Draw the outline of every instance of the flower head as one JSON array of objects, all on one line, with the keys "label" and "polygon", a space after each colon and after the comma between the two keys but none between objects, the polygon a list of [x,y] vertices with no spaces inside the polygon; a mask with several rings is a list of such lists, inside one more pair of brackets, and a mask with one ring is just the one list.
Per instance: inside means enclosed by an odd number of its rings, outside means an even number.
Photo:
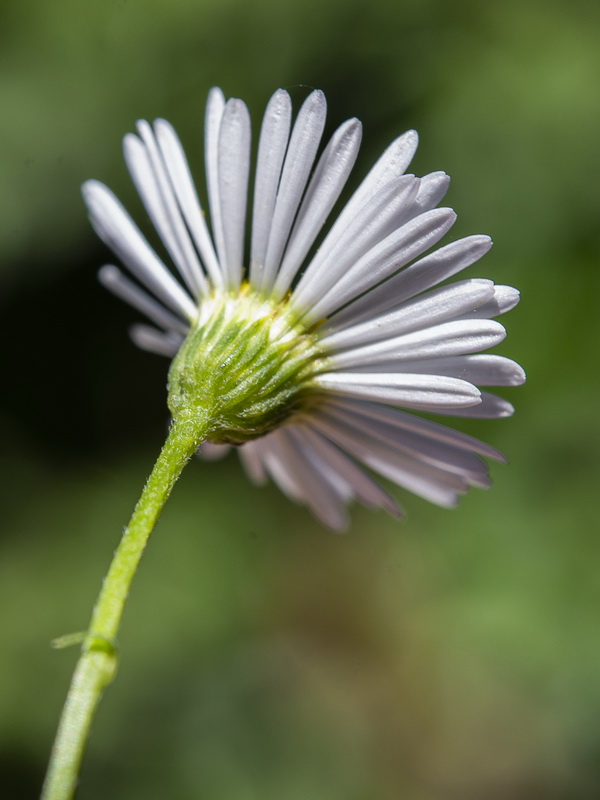
[{"label": "flower head", "polygon": [[210,215],[210,231],[179,139],[168,121],[138,122],[138,135],[128,134],[124,141],[125,160],[143,203],[181,280],[166,267],[109,189],[93,180],[83,186],[93,228],[133,274],[136,283],[111,264],[99,271],[102,283],[147,316],[155,326],[135,325],[130,334],[139,347],[173,358],[169,378],[169,403],[172,415],[209,414],[212,432],[201,452],[217,457],[236,444],[249,476],[258,483],[270,476],[288,496],[309,506],[321,521],[337,530],[345,526],[347,504],[351,499],[401,515],[400,507],[371,474],[379,475],[441,506],[452,506],[470,486],[489,487],[488,467],[482,457],[503,460],[501,452],[465,434],[412,413],[491,418],[511,415],[511,404],[476,387],[517,385],[525,381],[521,367],[505,357],[480,353],[502,341],[506,330],[494,319],[517,305],[518,291],[480,278],[443,283],[482,257],[492,245],[488,236],[469,236],[432,251],[457,217],[450,208],[438,208],[450,181],[441,171],[418,178],[405,172],[417,147],[417,133],[409,131],[392,143],[369,172],[324,236],[320,233],[353,168],[361,140],[361,123],[353,118],[339,126],[317,160],[327,110],[323,92],[313,91],[293,121],[289,94],[280,89],[270,99],[262,122],[254,181],[249,258],[245,253],[246,216],[251,154],[251,125],[246,105],[214,88],[208,98],[205,126],[205,164]]}]

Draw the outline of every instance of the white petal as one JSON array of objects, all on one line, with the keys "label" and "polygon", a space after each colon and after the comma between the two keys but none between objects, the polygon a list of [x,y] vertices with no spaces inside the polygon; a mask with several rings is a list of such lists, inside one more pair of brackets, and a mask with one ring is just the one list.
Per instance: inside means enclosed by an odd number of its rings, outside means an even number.
[{"label": "white petal", "polygon": [[194,296],[208,293],[208,286],[197,256],[182,218],[168,177],[152,131],[147,122],[140,120],[137,126],[143,142],[131,133],[124,138],[124,154],[127,165],[147,212],[181,275]]},{"label": "white petal", "polygon": [[492,318],[506,313],[511,310],[519,303],[520,297],[519,291],[513,287],[501,285],[496,285],[494,291],[494,296],[486,303],[474,312],[464,316],[464,318],[470,318],[476,316],[479,318]]},{"label": "white petal", "polygon": [[285,427],[269,435],[264,442],[263,462],[272,478],[289,497],[309,506],[317,518],[324,524],[335,530],[343,530],[347,524],[345,509],[345,498],[340,492],[337,486],[328,479],[324,470],[315,471],[315,464],[308,461],[303,452],[296,447],[293,439],[288,436]]},{"label": "white petal", "polygon": [[171,358],[177,354],[183,340],[182,336],[171,331],[165,333],[149,326],[141,324],[135,324],[129,328],[130,336],[133,342],[141,349]]},{"label": "white petal", "polygon": [[329,398],[322,408],[326,410],[331,407],[354,410],[365,416],[375,420],[382,421],[403,431],[413,432],[423,437],[448,444],[453,447],[469,451],[502,462],[506,462],[505,456],[497,449],[469,435],[433,421],[396,409],[389,408],[376,403],[368,402],[347,398]]},{"label": "white petal", "polygon": [[484,419],[502,418],[512,416],[514,412],[514,407],[506,400],[493,394],[486,392],[481,392],[481,403],[471,408],[444,409],[440,408],[432,408],[431,412],[446,415]]},{"label": "white petal", "polygon": [[180,207],[192,237],[205,267],[214,285],[220,288],[223,284],[223,279],[218,261],[196,190],[182,145],[173,127],[166,120],[158,119],[154,125],[157,139],[168,173]]},{"label": "white petal", "polygon": [[413,130],[409,130],[391,143],[369,172],[352,196],[336,220],[335,226],[342,230],[352,221],[360,211],[383,186],[404,174],[413,157],[418,145],[418,134]]},{"label": "white petal", "polygon": [[284,430],[285,435],[295,449],[309,465],[310,471],[316,475],[321,481],[330,486],[333,491],[345,505],[354,498],[353,489],[337,469],[332,469],[328,460],[322,456],[321,452],[309,443],[307,437],[302,434],[296,424],[287,424]]},{"label": "white petal", "polygon": [[[418,138],[416,132],[409,131],[391,144],[371,170],[339,215],[325,238],[297,288],[323,273],[323,265],[334,258],[333,250],[344,251],[347,242],[353,238],[355,234],[361,231],[363,220],[380,206],[379,214],[383,214],[386,204],[392,202],[392,198],[406,186],[406,181],[399,181],[416,149]],[[400,224],[400,220],[392,219],[392,225],[381,233],[382,238]],[[416,196],[418,182],[412,186],[417,188],[410,197]],[[418,206],[411,206],[418,214]],[[412,208],[405,204],[405,211]],[[414,176],[409,176],[414,182]]]},{"label": "white petal", "polygon": [[312,168],[324,128],[326,115],[326,101],[323,93],[319,90],[311,92],[300,109],[292,131],[282,171],[264,265],[262,287],[268,292],[273,286],[286,244]]},{"label": "white petal", "polygon": [[232,448],[230,444],[218,444],[206,441],[200,447],[197,452],[200,457],[207,461],[216,461],[222,459],[229,453]]},{"label": "white petal", "polygon": [[244,257],[244,249],[246,210],[250,161],[250,142],[251,138],[250,119],[247,107],[241,100],[232,99],[227,102],[222,116],[219,135],[218,170],[218,182],[222,221],[223,241],[223,251],[218,250],[226,286],[234,289],[238,288],[241,282]]},{"label": "white petal", "polygon": [[264,265],[282,167],[288,143],[291,121],[291,101],[288,93],[281,89],[273,94],[266,108],[261,129],[257,160],[253,206],[250,275],[252,285],[258,287],[262,286],[262,272]]},{"label": "white petal", "polygon": [[[344,252],[345,244],[362,226],[362,220],[377,208],[378,200],[382,203],[379,213],[382,213],[385,206],[404,184],[397,180],[403,175],[417,148],[418,136],[416,132],[411,130],[396,139],[385,151],[356,190],[335,221],[321,245],[317,254],[307,269],[318,277],[322,274],[321,266],[330,258],[333,247]],[[415,176],[410,176],[413,181]]]},{"label": "white petal", "polygon": [[360,410],[338,404],[338,406],[322,407],[318,412],[330,421],[342,422],[352,429],[358,429],[371,439],[392,446],[397,450],[419,460],[439,468],[464,477],[470,484],[487,489],[490,485],[487,465],[476,455],[471,452],[401,428],[383,419],[375,419],[359,412]]},{"label": "white petal", "polygon": [[323,337],[320,341],[321,345],[330,350],[355,346],[424,328],[452,319],[478,308],[495,293],[492,281],[480,279],[470,279],[439,288],[399,305],[392,311],[364,322]]},{"label": "white petal", "polygon": [[305,319],[315,322],[325,317],[377,283],[383,280],[439,241],[455,222],[456,214],[450,209],[441,208],[425,212],[403,226],[353,264],[338,281],[318,302],[314,302]]},{"label": "white petal", "polygon": [[347,369],[353,367],[360,367],[390,361],[396,362],[449,357],[476,352],[495,346],[505,338],[506,332],[500,323],[490,320],[475,320],[450,321],[428,328],[330,355],[328,361],[334,369]]},{"label": "white petal", "polygon": [[438,171],[421,177],[421,182],[417,196],[415,201],[422,211],[430,210],[439,204],[446,194],[450,183],[450,177],[442,171]]},{"label": "white petal", "polygon": [[219,193],[219,135],[221,122],[225,106],[225,99],[223,93],[217,86],[210,90],[207,101],[205,116],[205,169],[214,241],[220,258],[224,251],[224,238],[221,205]]},{"label": "white petal", "polygon": [[261,464],[273,481],[286,496],[297,502],[302,502],[303,495],[296,477],[290,466],[289,461],[281,451],[281,448],[277,446],[275,432],[253,442],[255,449],[260,455]]},{"label": "white petal", "polygon": [[381,374],[336,372],[318,376],[312,381],[315,386],[333,393],[399,406],[426,409],[439,407],[448,408],[471,406],[479,403],[480,393],[478,389],[465,381],[434,375],[390,374],[386,373]]},{"label": "white petal", "polygon": [[238,448],[240,459],[248,477],[254,483],[258,485],[262,485],[266,483],[268,478],[262,461],[259,440],[255,440],[246,443]]},{"label": "white petal", "polygon": [[347,483],[351,488],[353,493],[361,503],[370,508],[382,508],[398,518],[403,517],[403,512],[394,499],[347,455],[335,445],[320,434],[308,424],[294,424],[289,427],[289,431],[315,451],[332,472],[337,472]]},{"label": "white petal", "polygon": [[320,415],[315,415],[314,426],[329,439],[375,471],[397,484],[422,497],[441,506],[452,507],[456,505],[458,495],[464,493],[468,487],[468,482],[463,478],[419,461],[396,451],[392,446],[373,441],[361,431],[352,429],[342,424],[323,419]]},{"label": "white petal", "polygon": [[128,279],[115,265],[105,265],[99,270],[98,277],[101,283],[118,297],[140,311],[156,324],[168,331],[174,331],[186,336],[190,326],[176,316],[172,314],[157,301],[145,292],[137,285]]},{"label": "white petal", "polygon": [[429,359],[421,361],[399,362],[387,362],[383,364],[372,364],[361,367],[359,371],[374,372],[407,372],[415,374],[433,374],[459,378],[467,381],[476,385],[491,386],[515,386],[522,385],[526,379],[524,371],[520,365],[508,358],[493,354],[477,354],[435,359]]},{"label": "white petal", "polygon": [[409,299],[430,288],[470,266],[487,252],[493,244],[489,236],[475,235],[451,243],[426,256],[375,288],[340,311],[336,311],[327,324],[330,330],[337,330],[370,318]]},{"label": "white petal", "polygon": [[97,181],[92,180],[83,184],[82,191],[92,225],[99,236],[119,257],[133,274],[168,307],[184,318],[191,320],[195,318],[197,310],[193,301],[157,256],[116,197],[107,187]]},{"label": "white petal", "polygon": [[274,295],[280,298],[285,294],[340,194],[354,165],[360,145],[362,133],[361,123],[356,119],[350,119],[341,125],[331,139],[320,159],[310,182],[298,214],[274,287]]},{"label": "white petal", "polygon": [[356,261],[395,230],[400,214],[410,207],[418,189],[418,180],[412,176],[404,176],[385,185],[368,203],[343,231],[337,233],[334,225],[300,280],[293,293],[293,300],[298,309],[308,310],[315,302],[316,298],[322,297]]}]

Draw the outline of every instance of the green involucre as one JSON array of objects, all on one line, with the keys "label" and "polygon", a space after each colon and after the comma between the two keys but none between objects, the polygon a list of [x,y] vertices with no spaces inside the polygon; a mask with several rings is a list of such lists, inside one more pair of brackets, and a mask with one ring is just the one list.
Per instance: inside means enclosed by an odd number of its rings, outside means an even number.
[{"label": "green involucre", "polygon": [[183,416],[189,419],[198,415],[210,419],[208,442],[239,444],[269,433],[292,415],[306,408],[311,398],[311,378],[322,369],[324,353],[318,346],[318,334],[302,325],[288,303],[270,301],[245,284],[235,296],[221,292],[203,301],[199,316],[172,363],[169,375],[169,407],[175,421]]}]

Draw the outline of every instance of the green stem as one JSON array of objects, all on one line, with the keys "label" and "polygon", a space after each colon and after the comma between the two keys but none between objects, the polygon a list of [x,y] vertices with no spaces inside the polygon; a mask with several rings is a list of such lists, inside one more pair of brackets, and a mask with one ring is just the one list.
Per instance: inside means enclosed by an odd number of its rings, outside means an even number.
[{"label": "green stem", "polygon": [[75,670],[58,729],[41,800],[70,800],[73,796],[77,783],[80,764],[92,721],[103,692],[114,676],[117,666],[116,637],[129,589],[149,536],[184,466],[205,438],[209,425],[208,417],[181,420],[172,425],[168,437],[117,548],[96,603],[89,628],[83,642],[81,655]]}]

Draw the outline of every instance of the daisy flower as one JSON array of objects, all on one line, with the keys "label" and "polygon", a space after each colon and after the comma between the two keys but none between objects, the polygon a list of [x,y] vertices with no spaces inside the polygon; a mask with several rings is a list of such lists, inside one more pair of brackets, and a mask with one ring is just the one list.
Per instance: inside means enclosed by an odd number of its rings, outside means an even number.
[{"label": "daisy flower", "polygon": [[83,190],[92,225],[135,280],[111,264],[100,269],[101,282],[152,322],[133,326],[131,334],[137,346],[173,359],[169,375],[169,406],[173,417],[203,415],[212,421],[201,454],[217,458],[235,446],[251,479],[260,484],[270,477],[289,498],[307,505],[324,524],[338,530],[347,526],[346,508],[351,500],[401,516],[401,508],[377,480],[379,476],[440,506],[453,506],[469,486],[489,487],[487,459],[505,460],[497,449],[414,412],[476,418],[506,417],[514,411],[507,401],[478,387],[519,385],[526,379],[520,366],[506,357],[481,353],[505,339],[505,329],[495,318],[516,306],[518,291],[477,277],[445,282],[480,259],[491,247],[490,237],[476,234],[433,249],[456,221],[454,210],[439,205],[450,183],[447,174],[436,171],[420,178],[406,172],[417,147],[417,133],[408,130],[387,148],[327,230],[323,229],[354,167],[361,140],[361,123],[355,118],[342,123],[318,156],[326,118],[326,100],[321,90],[310,93],[293,122],[290,96],[280,89],[269,100],[260,130],[253,185],[251,223],[247,225],[251,156],[251,123],[246,105],[214,88],[209,94],[205,122],[205,166],[209,215],[203,210],[183,149],[171,124],[159,118],[152,126],[143,120],[123,141],[126,164],[145,208],[175,269],[175,275],[150,245],[112,192],[97,180],[85,183]]}]

